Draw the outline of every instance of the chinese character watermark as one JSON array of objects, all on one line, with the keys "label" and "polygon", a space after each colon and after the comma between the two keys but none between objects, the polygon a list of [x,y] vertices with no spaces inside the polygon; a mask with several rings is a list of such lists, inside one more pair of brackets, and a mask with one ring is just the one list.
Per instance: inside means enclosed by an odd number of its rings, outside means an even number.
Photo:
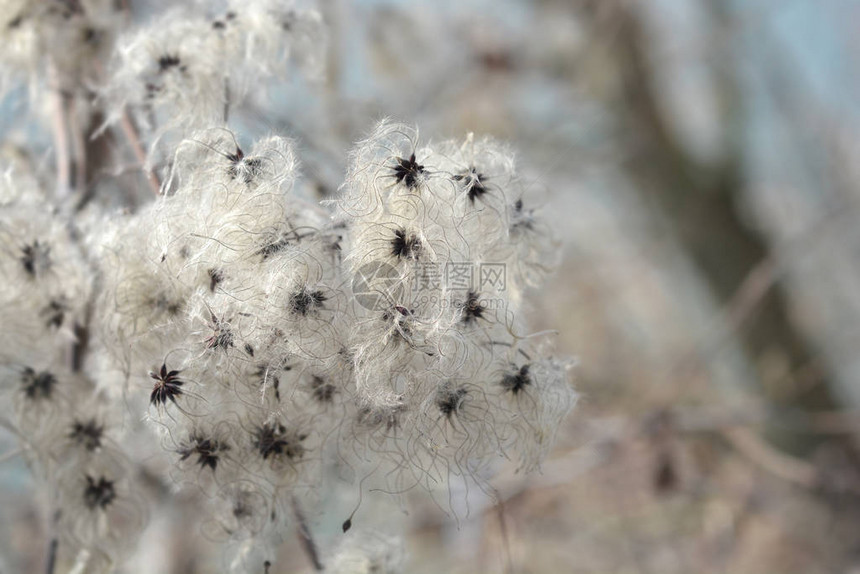
[{"label": "chinese character watermark", "polygon": [[481,263],[479,266],[479,290],[485,290],[490,289],[501,292],[506,290],[506,267],[504,263]]}]

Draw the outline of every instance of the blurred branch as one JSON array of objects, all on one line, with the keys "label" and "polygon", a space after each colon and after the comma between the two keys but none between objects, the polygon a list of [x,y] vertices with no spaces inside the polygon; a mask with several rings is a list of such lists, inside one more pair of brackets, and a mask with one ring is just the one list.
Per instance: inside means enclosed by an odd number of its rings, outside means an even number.
[{"label": "blurred branch", "polygon": [[755,311],[777,280],[777,268],[772,258],[766,257],[751,269],[725,307],[724,315],[727,328],[733,331],[738,331],[742,325]]},{"label": "blurred branch", "polygon": [[50,540],[48,549],[48,553],[46,561],[46,568],[45,570],[46,574],[53,574],[55,570],[57,550],[58,548],[58,539],[55,537]]},{"label": "blurred branch", "polygon": [[0,463],[5,462],[16,457],[24,452],[21,448],[15,448],[1,455],[0,456]]},{"label": "blurred branch", "polygon": [[750,461],[773,475],[791,483],[810,489],[817,485],[817,471],[812,465],[800,459],[781,453],[769,445],[750,429],[743,426],[722,430],[722,435],[730,442],[735,449],[741,453]]},{"label": "blurred branch", "polygon": [[687,436],[700,433],[715,433],[725,437],[732,446],[750,461],[776,477],[807,488],[818,487],[817,470],[809,463],[781,452],[770,445],[757,434],[756,427],[775,426],[796,434],[835,434],[855,432],[860,428],[860,412],[835,412],[810,414],[799,410],[794,412],[774,412],[761,406],[747,404],[742,410],[723,407],[711,408],[678,407],[667,410],[660,409],[652,410],[640,417],[614,416],[590,419],[586,432],[588,444],[574,449],[559,457],[548,460],[543,466],[539,475],[528,477],[512,472],[502,474],[493,481],[500,500],[508,500],[526,490],[548,488],[570,483],[577,478],[609,462],[619,452],[618,447],[649,434],[656,419],[667,419],[673,431]]},{"label": "blurred branch", "polygon": [[[745,199],[745,179],[742,140],[745,103],[738,87],[738,64],[732,56],[731,38],[723,38],[723,45],[708,48],[721,55],[718,71],[710,70],[722,94],[720,125],[727,126],[720,160],[709,164],[703,163],[688,150],[675,131],[669,109],[662,102],[655,72],[649,35],[641,16],[642,5],[616,0],[605,2],[583,0],[578,4],[590,28],[594,43],[602,46],[617,77],[618,88],[607,97],[622,125],[619,131],[630,152],[630,159],[623,166],[638,189],[665,215],[665,223],[686,249],[716,299],[725,309],[725,323],[738,335],[750,364],[754,367],[764,353],[776,353],[785,357],[792,372],[809,363],[815,354],[802,332],[791,321],[788,302],[777,281],[778,272],[769,240],[760,230],[750,226],[738,209]],[[826,383],[795,399],[800,408],[833,410],[835,404]],[[708,2],[708,12],[715,27],[729,26],[731,9]],[[607,37],[603,32],[604,27],[615,32]],[[825,383],[830,377],[830,373],[821,373]]]},{"label": "blurred branch", "polygon": [[294,516],[297,522],[300,543],[308,557],[315,571],[321,572],[324,568],[319,555],[318,549],[303,511],[296,497],[292,495],[291,500],[291,504]]},{"label": "blurred branch", "polygon": [[73,175],[72,179],[76,193],[81,195],[86,194],[87,190],[88,173],[87,166],[87,140],[76,109],[75,108],[76,98],[68,97],[67,110],[68,131],[72,147],[72,157]]}]

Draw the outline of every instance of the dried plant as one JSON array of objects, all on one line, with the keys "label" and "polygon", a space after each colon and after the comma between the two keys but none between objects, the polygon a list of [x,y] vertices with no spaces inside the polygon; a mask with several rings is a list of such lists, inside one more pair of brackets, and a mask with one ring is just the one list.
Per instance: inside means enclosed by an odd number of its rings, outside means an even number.
[{"label": "dried plant", "polygon": [[[8,161],[0,195],[2,366],[3,418],[17,435],[35,475],[51,488],[58,548],[74,572],[114,572],[132,551],[150,513],[139,470],[158,459],[171,483],[204,496],[199,521],[203,535],[226,544],[230,564],[237,572],[269,572],[291,521],[306,529],[297,500],[311,506],[335,467],[347,468],[394,494],[420,488],[432,495],[456,476],[486,486],[486,467],[501,458],[513,459],[523,471],[536,470],[548,452],[561,420],[577,402],[569,380],[570,360],[550,356],[546,334],[530,334],[522,310],[557,260],[558,248],[506,145],[485,137],[424,143],[415,128],[385,119],[353,148],[340,192],[322,203],[303,194],[295,143],[279,134],[242,147],[229,113],[257,95],[260,83],[278,81],[287,70],[313,78],[323,58],[325,30],[318,12],[269,0],[229,2],[219,11],[172,9],[141,26],[112,3],[42,0],[5,3],[6,77],[28,79],[34,104],[57,93],[56,172],[47,178],[23,162]],[[142,205],[119,183],[111,200],[92,199],[81,124],[126,136],[157,195]],[[328,572],[396,572],[404,552],[388,536],[353,532],[338,550],[314,560]],[[57,194],[44,191],[56,179]]]}]

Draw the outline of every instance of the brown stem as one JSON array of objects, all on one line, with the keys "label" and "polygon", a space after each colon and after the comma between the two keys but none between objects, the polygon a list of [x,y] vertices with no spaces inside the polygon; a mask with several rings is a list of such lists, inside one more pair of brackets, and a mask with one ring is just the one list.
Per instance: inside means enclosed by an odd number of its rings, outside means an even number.
[{"label": "brown stem", "polygon": [[[67,116],[67,101],[68,97],[56,84],[51,92],[52,122],[52,130],[56,162],[57,196],[61,198],[68,196],[72,188],[70,150]],[[57,73],[52,67],[50,73],[51,82],[58,84]]]},{"label": "brown stem", "polygon": [[75,99],[68,95],[65,99],[66,114],[65,114],[68,124],[69,141],[71,142],[72,154],[72,172],[70,179],[74,185],[74,190],[79,194],[86,194],[87,172],[87,144],[84,132],[75,109]]},{"label": "brown stem", "polygon": [[136,158],[140,163],[145,171],[152,191],[157,196],[161,194],[161,183],[157,175],[150,169],[146,167],[147,155],[140,139],[139,133],[128,113],[125,109],[120,120],[123,132],[132,148]]},{"label": "brown stem", "polygon": [[496,508],[502,542],[505,550],[506,563],[505,574],[510,574],[514,572],[514,568],[510,548],[510,537],[507,529],[505,505],[504,500],[496,489],[493,489],[497,502],[495,506]]}]

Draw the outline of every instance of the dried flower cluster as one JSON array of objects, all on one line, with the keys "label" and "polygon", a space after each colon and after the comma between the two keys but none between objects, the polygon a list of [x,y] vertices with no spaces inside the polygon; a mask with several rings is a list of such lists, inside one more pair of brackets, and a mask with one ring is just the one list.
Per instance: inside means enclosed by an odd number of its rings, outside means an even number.
[{"label": "dried flower cluster", "polygon": [[[288,194],[295,178],[295,157],[287,139],[266,138],[245,153],[224,129],[201,132],[181,145],[175,156],[177,191],[116,224],[106,235],[98,258],[104,265],[105,283],[98,315],[106,317],[104,343],[148,409],[176,466],[178,479],[196,484],[229,510],[212,533],[229,538],[257,537],[280,529],[288,492],[305,494],[320,482],[321,463],[327,456],[356,467],[370,463],[399,490],[445,483],[449,474],[470,475],[499,456],[517,457],[526,471],[535,468],[546,453],[559,422],[575,402],[564,361],[532,355],[516,310],[528,281],[535,279],[545,260],[535,256],[553,249],[538,217],[526,208],[509,152],[492,141],[443,142],[437,149],[415,149],[416,133],[403,125],[384,123],[357,150],[334,218]],[[471,267],[489,261],[510,272],[503,283],[459,291],[442,280],[432,291],[414,288],[423,275],[456,262]]]},{"label": "dried flower cluster", "polygon": [[55,529],[64,545],[84,552],[93,571],[113,565],[131,548],[144,522],[145,511],[132,489],[130,463],[119,444],[122,413],[98,388],[98,381],[79,369],[85,336],[80,327],[88,322],[94,275],[75,238],[81,231],[42,195],[35,180],[10,170],[3,175],[0,193],[0,274],[0,319],[4,326],[0,340],[0,421],[15,434],[35,473],[52,485],[52,497],[57,510]]},{"label": "dried flower cluster", "polygon": [[95,81],[98,74],[99,62],[110,55],[114,39],[125,19],[113,0],[3,0],[0,4],[0,35],[4,48],[0,56],[2,66],[0,74],[1,88],[6,89],[14,77],[25,77],[35,84],[47,70],[53,88],[64,90],[80,89]]},{"label": "dried flower cluster", "polygon": [[[272,564],[298,500],[313,501],[331,468],[351,469],[353,475],[372,476],[390,492],[443,488],[453,475],[483,482],[482,469],[500,458],[514,459],[524,471],[536,469],[549,450],[558,425],[577,400],[568,379],[570,361],[553,358],[527,329],[520,309],[554,264],[558,248],[516,170],[512,151],[494,140],[475,138],[422,145],[416,129],[385,120],[352,151],[341,193],[324,204],[303,200],[294,190],[300,173],[292,141],[273,135],[244,148],[224,122],[254,84],[277,73],[290,53],[305,64],[318,62],[323,33],[318,15],[271,0],[229,3],[216,16],[170,11],[142,29],[120,36],[103,93],[109,122],[138,123],[153,146],[169,129],[182,136],[162,166],[166,178],[155,201],[122,214],[94,205],[82,210],[48,200],[22,166],[7,169],[0,194],[2,362],[3,421],[17,434],[32,466],[54,491],[60,544],[85,572],[111,571],[128,552],[145,521],[144,503],[134,483],[141,452],[167,460],[174,483],[195,489],[211,503],[201,527],[208,538],[231,543],[235,570],[262,572]],[[21,5],[5,34],[35,33],[32,43],[71,20],[78,30],[109,10],[88,3],[49,1]],[[399,570],[403,552],[384,535],[354,533],[326,565],[327,572],[393,572]],[[97,58],[70,41],[63,55],[104,72]],[[20,46],[20,58],[37,58],[35,45]],[[61,55],[47,54],[56,66]]]},{"label": "dried flower cluster", "polygon": [[238,104],[264,81],[284,76],[290,58],[308,75],[318,74],[322,64],[324,43],[324,31],[319,13],[313,10],[301,10],[291,3],[278,0],[229,0],[221,11],[213,12],[208,4],[177,7],[159,16],[146,26],[120,40],[112,66],[113,72],[108,91],[114,116],[118,116],[125,108],[129,108],[141,124],[162,133],[171,128],[190,129],[217,125],[227,120],[230,106]]},{"label": "dried flower cluster", "polygon": [[385,121],[353,151],[342,196],[336,202],[336,218],[347,229],[344,259],[347,272],[362,278],[365,292],[374,295],[374,305],[355,306],[348,351],[353,360],[356,393],[365,421],[385,427],[386,444],[378,446],[380,452],[397,453],[398,464],[410,474],[399,487],[445,481],[447,473],[473,474],[479,467],[500,455],[517,457],[526,471],[535,468],[548,448],[559,421],[574,404],[575,396],[567,381],[568,363],[532,355],[518,311],[526,288],[539,281],[557,249],[547,229],[535,213],[516,174],[512,152],[492,140],[447,141],[435,146],[419,147],[417,130]]}]

